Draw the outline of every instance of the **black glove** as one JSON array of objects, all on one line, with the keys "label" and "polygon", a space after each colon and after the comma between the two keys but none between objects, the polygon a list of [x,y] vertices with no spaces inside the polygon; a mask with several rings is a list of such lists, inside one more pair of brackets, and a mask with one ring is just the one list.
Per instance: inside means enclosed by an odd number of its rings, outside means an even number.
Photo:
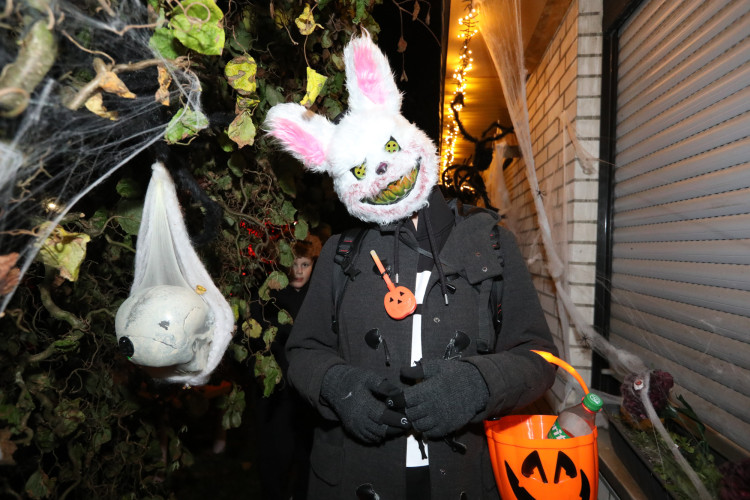
[{"label": "black glove", "polygon": [[452,360],[426,360],[413,367],[402,368],[401,373],[403,378],[413,380],[424,379],[420,382],[403,390],[406,404],[405,412],[415,430],[422,432],[425,437],[433,439],[443,437],[467,424],[485,407],[489,397],[489,391],[483,377],[475,366],[467,362]]},{"label": "black glove", "polygon": [[345,429],[357,438],[368,443],[379,443],[387,437],[404,433],[412,427],[402,410],[398,413],[399,405],[403,408],[402,390],[384,378],[371,371],[346,365],[335,365],[326,372],[321,389],[321,396],[335,411]]}]

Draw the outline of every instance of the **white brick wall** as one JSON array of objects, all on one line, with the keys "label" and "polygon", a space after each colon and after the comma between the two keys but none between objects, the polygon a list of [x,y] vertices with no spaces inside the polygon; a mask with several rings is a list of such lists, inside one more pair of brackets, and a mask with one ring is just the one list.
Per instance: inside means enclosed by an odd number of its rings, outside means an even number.
[{"label": "white brick wall", "polygon": [[[539,185],[561,259],[566,263],[566,287],[583,316],[593,324],[596,249],[598,174],[584,174],[563,121],[563,112],[571,122],[581,145],[594,157],[598,156],[602,47],[602,0],[574,0],[561,23],[540,64],[527,80],[527,94],[533,148]],[[515,162],[504,174],[511,201],[510,212],[518,218],[513,221],[522,252],[530,261],[530,269],[549,323],[559,347],[563,346],[563,335],[567,336],[570,347],[568,360],[590,384],[591,350],[579,344],[573,329],[563,332],[559,316],[554,283],[543,264],[534,258],[540,252],[537,216],[533,200],[537,193],[531,193],[523,162]],[[572,380],[561,374],[551,394],[555,406],[563,397],[564,382]],[[568,220],[562,225],[564,213]]]}]

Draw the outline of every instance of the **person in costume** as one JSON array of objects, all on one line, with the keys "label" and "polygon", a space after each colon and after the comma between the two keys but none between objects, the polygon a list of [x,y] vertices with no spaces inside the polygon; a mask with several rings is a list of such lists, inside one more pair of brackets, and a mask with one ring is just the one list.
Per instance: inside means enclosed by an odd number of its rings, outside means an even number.
[{"label": "person in costume", "polygon": [[[438,160],[435,146],[425,134],[400,114],[401,98],[386,58],[366,33],[351,40],[344,50],[349,108],[336,124],[292,102],[270,108],[265,126],[272,137],[311,171],[331,174],[337,195],[351,214],[366,224],[345,290],[336,308],[334,302],[339,289],[335,277],[341,272],[338,235],[325,243],[312,277],[308,297],[301,308],[287,344],[288,380],[323,418],[314,433],[308,499],[499,499],[482,421],[500,416],[534,402],[551,386],[556,369],[530,350],[557,352],[528,271],[512,234],[499,225],[496,213],[446,202],[437,186]],[[405,287],[417,306],[397,320],[390,305],[401,300],[392,294]],[[385,273],[374,263],[377,256]]]},{"label": "person in costume", "polygon": [[[306,495],[313,427],[316,416],[310,407],[291,386],[282,381],[269,397],[264,397],[260,385],[254,388],[254,402],[260,486],[263,500],[288,500],[290,496],[296,500],[304,500]],[[296,318],[308,292],[311,274],[321,246],[320,240],[313,235],[306,239],[295,242],[292,248],[294,259],[289,275],[289,286],[271,293],[271,300],[264,317],[275,320],[279,308],[285,310],[292,318]],[[273,322],[278,329],[276,336],[271,345],[271,351],[280,366],[284,382],[288,371],[288,362],[285,352],[285,347],[292,325]]]}]

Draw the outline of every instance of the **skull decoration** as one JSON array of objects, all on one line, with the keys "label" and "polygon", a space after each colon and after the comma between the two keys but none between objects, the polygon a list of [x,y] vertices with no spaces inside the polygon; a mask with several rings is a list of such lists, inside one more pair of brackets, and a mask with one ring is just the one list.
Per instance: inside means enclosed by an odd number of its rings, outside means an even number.
[{"label": "skull decoration", "polygon": [[203,347],[210,344],[213,316],[208,306],[197,293],[185,287],[161,285],[143,289],[128,298],[118,310],[115,321],[119,348],[122,354],[128,357],[133,363],[147,367],[161,367],[176,366],[179,371],[195,371],[205,364],[208,350]]},{"label": "skull decoration", "polygon": [[228,345],[235,328],[234,316],[231,308],[216,286],[193,248],[185,225],[173,182],[163,164],[155,163],[146,197],[137,242],[134,278],[130,295],[119,308],[115,320],[119,351],[151,376],[167,382],[202,386],[219,363]]},{"label": "skull decoration", "polygon": [[298,104],[292,103],[277,104],[269,110],[266,121],[269,133],[289,152],[313,172],[327,172],[332,176],[336,193],[352,215],[364,221],[385,224],[408,217],[426,205],[432,187],[437,183],[438,163],[436,148],[427,135],[400,114],[401,98],[386,57],[366,34],[351,40],[344,50],[347,89],[349,94],[349,109],[336,125]]}]

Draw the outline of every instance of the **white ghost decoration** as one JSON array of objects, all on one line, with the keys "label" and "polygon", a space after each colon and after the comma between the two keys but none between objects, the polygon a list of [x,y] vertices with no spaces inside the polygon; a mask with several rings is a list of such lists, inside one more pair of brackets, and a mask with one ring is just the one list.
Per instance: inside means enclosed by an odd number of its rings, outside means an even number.
[{"label": "white ghost decoration", "polygon": [[349,108],[337,125],[295,103],[277,104],[268,111],[265,125],[271,135],[309,170],[320,173],[326,172],[332,176],[336,193],[351,214],[363,221],[386,224],[408,217],[426,205],[432,188],[437,182],[439,168],[436,147],[425,133],[400,115],[401,97],[386,57],[366,34],[361,37],[352,39],[345,48],[346,84],[349,95]]},{"label": "white ghost decoration", "polygon": [[169,382],[193,385],[205,385],[210,374],[218,365],[232,337],[235,327],[234,316],[231,307],[215,285],[192,246],[184,222],[172,179],[161,162],[153,165],[152,177],[147,191],[137,243],[134,279],[129,298],[118,309],[115,325],[119,348],[132,362],[141,366],[153,377]]}]

